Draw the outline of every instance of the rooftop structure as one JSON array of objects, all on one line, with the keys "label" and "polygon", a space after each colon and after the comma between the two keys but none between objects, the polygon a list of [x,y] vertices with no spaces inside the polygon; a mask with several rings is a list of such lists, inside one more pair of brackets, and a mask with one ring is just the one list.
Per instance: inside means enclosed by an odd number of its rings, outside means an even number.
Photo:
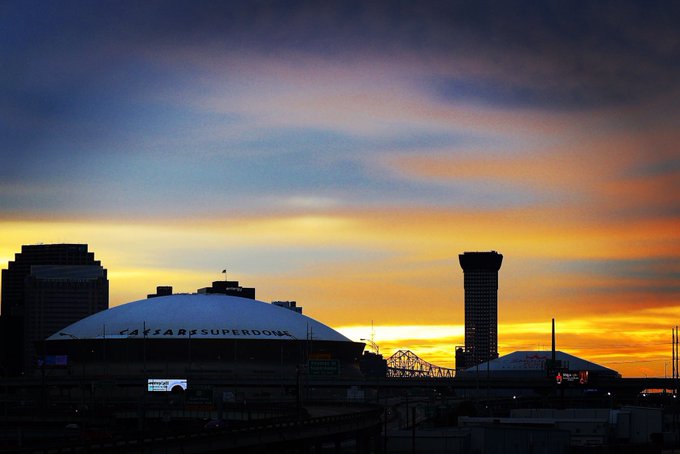
[{"label": "rooftop structure", "polygon": [[272,301],[272,303],[271,304],[291,310],[297,313],[302,314],[302,308],[301,306],[297,306],[297,302],[295,301]]},{"label": "rooftop structure", "polygon": [[255,299],[255,288],[248,288],[240,286],[238,281],[231,281],[226,280],[222,281],[214,281],[211,287],[199,288],[196,293],[203,294],[222,294],[241,297],[244,298]]}]

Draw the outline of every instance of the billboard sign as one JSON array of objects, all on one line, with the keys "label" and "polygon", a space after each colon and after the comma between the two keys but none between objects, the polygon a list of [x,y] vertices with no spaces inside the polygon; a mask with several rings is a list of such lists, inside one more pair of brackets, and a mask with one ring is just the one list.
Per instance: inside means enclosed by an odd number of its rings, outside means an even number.
[{"label": "billboard sign", "polygon": [[588,383],[589,375],[588,371],[584,371],[572,372],[565,371],[561,372],[557,372],[556,379],[557,384],[577,384],[584,385]]},{"label": "billboard sign", "polygon": [[337,376],[339,373],[339,365],[338,360],[332,360],[309,360],[308,365],[308,369],[309,375],[320,376]]},{"label": "billboard sign", "polygon": [[68,366],[68,355],[45,355],[39,363],[40,366]]},{"label": "billboard sign", "polygon": [[187,379],[148,379],[147,388],[148,392],[161,392],[184,391],[187,389]]}]

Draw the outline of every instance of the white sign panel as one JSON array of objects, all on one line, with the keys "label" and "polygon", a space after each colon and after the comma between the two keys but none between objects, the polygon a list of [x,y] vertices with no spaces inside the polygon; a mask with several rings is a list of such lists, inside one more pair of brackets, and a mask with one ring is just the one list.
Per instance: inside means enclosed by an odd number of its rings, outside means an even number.
[{"label": "white sign panel", "polygon": [[147,388],[149,392],[170,392],[174,390],[180,390],[178,389],[187,390],[187,379],[148,379],[148,386]]}]

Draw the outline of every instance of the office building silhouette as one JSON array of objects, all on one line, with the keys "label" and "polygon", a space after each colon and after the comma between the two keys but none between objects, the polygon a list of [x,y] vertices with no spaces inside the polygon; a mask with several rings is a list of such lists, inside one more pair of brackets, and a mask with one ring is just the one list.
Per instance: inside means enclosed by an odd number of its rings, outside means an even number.
[{"label": "office building silhouette", "polygon": [[35,347],[35,343],[43,340],[63,328],[87,316],[108,308],[109,302],[109,285],[106,271],[85,244],[42,244],[38,245],[24,245],[21,250],[2,272],[0,327],[0,351],[6,374],[17,375],[30,372],[38,363]]},{"label": "office building silhouette", "polygon": [[495,251],[489,252],[466,252],[459,255],[459,261],[464,273],[465,317],[465,344],[464,349],[456,349],[456,369],[465,369],[498,357],[497,325],[498,303],[498,272],[501,266],[503,256]]}]

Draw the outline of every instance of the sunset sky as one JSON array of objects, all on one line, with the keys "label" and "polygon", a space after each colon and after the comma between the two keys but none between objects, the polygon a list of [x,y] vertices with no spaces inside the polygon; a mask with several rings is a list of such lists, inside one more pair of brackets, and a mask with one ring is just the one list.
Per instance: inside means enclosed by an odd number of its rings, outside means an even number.
[{"label": "sunset sky", "polygon": [[489,2],[361,1],[316,2],[26,1],[0,2],[0,269],[27,243],[87,243],[109,273],[111,306],[142,298],[158,285],[172,285],[177,292],[191,292],[225,276],[256,288],[258,300],[296,300],[306,313],[356,340],[372,336],[385,356],[403,347],[440,366],[454,367],[454,346],[463,344],[463,275],[457,260],[459,252],[496,250],[505,256],[499,275],[499,353],[550,348],[550,319],[557,318],[557,348],[633,376],[660,376],[671,371],[671,329],[680,319],[680,2]]}]

